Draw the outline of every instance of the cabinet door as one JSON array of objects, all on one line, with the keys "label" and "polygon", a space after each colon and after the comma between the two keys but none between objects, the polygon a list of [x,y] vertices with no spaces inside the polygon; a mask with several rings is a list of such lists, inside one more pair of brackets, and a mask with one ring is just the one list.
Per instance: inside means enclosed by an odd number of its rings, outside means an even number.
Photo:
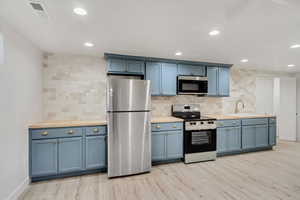
[{"label": "cabinet door", "polygon": [[96,169],[105,168],[106,166],[106,136],[89,136],[87,137],[86,138],[86,169]]},{"label": "cabinet door", "polygon": [[31,173],[32,177],[38,176],[53,175],[57,174],[58,167],[57,164],[57,150],[58,148],[57,143],[57,139],[45,139],[41,140],[34,140],[32,141],[31,152],[31,169]]},{"label": "cabinet door", "polygon": [[227,150],[227,135],[226,137],[227,132],[227,128],[217,128],[217,152],[219,153],[226,152]]},{"label": "cabinet door", "polygon": [[218,68],[216,67],[207,67],[208,86],[208,95],[211,96],[217,96],[218,94]]},{"label": "cabinet door", "polygon": [[219,68],[218,77],[218,91],[220,96],[229,96],[230,84],[230,73],[229,68]]},{"label": "cabinet door", "polygon": [[269,145],[276,145],[276,124],[270,124],[269,127]]},{"label": "cabinet door", "polygon": [[227,151],[233,151],[240,150],[241,148],[241,128],[239,127],[230,127],[226,130],[228,131],[227,134]]},{"label": "cabinet door", "polygon": [[187,65],[183,64],[179,64],[178,67],[178,74],[181,75],[190,75],[205,76],[205,67],[203,66]]},{"label": "cabinet door", "polygon": [[166,135],[165,133],[157,132],[153,133],[152,131],[152,161],[161,161],[166,159]]},{"label": "cabinet door", "polygon": [[154,95],[160,95],[161,91],[161,65],[160,63],[148,62],[146,64],[146,79],[151,81],[151,94]]},{"label": "cabinet door", "polygon": [[182,131],[169,131],[167,134],[166,149],[167,159],[175,159],[182,158],[183,156],[183,136]]},{"label": "cabinet door", "polygon": [[269,125],[256,125],[256,147],[267,147],[269,143],[268,126]]},{"label": "cabinet door", "polygon": [[68,172],[79,171],[83,169],[83,160],[82,155],[83,157],[82,150],[82,137],[76,137],[72,138],[67,138],[59,139],[59,146],[59,172],[62,173]]},{"label": "cabinet door", "polygon": [[145,62],[141,61],[128,60],[127,63],[127,72],[139,74],[144,74],[144,67],[145,69],[144,63]]},{"label": "cabinet door", "polygon": [[255,139],[256,133],[256,126],[254,125],[252,126],[243,126],[242,129],[242,148],[244,149],[255,148],[256,146],[256,137]]},{"label": "cabinet door", "polygon": [[167,95],[171,96],[171,95],[175,96],[177,92],[176,90],[177,88],[177,64],[166,63],[162,63],[162,69],[161,90],[161,94],[163,95]]},{"label": "cabinet door", "polygon": [[126,61],[122,59],[109,59],[108,64],[108,72],[125,72],[126,70]]}]

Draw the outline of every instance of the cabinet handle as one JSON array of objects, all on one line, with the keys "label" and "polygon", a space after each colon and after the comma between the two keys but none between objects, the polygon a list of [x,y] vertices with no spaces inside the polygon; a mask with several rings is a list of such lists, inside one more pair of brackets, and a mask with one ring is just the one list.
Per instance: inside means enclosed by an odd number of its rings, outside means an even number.
[{"label": "cabinet handle", "polygon": [[173,125],[173,128],[177,128],[177,126],[175,125]]},{"label": "cabinet handle", "polygon": [[47,133],[49,132],[45,131],[40,134],[43,136],[47,136],[49,134]]},{"label": "cabinet handle", "polygon": [[98,133],[99,131],[99,129],[98,128],[94,128],[93,131],[94,133]]},{"label": "cabinet handle", "polygon": [[72,130],[68,131],[68,134],[74,134],[74,132],[75,131]]},{"label": "cabinet handle", "polygon": [[158,124],[156,127],[157,128],[161,128]]}]

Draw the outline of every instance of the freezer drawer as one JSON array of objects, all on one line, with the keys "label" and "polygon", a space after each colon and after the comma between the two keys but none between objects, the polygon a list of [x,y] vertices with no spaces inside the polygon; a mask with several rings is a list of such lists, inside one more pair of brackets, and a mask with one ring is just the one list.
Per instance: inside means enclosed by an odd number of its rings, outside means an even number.
[{"label": "freezer drawer", "polygon": [[140,173],[150,171],[151,167],[151,137],[150,112],[122,112],[118,113],[108,113],[108,177],[112,177],[121,176]]}]

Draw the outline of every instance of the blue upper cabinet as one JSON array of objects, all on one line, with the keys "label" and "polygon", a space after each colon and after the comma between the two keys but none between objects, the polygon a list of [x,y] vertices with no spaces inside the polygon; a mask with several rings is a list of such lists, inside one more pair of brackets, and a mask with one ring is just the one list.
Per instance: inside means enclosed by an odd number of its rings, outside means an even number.
[{"label": "blue upper cabinet", "polygon": [[175,96],[176,94],[176,90],[177,70],[177,64],[167,63],[151,62],[147,62],[146,65],[146,79],[151,81],[151,94],[155,96]]},{"label": "blue upper cabinet", "polygon": [[230,92],[230,70],[229,68],[217,67],[207,67],[208,87],[208,96],[229,96]]},{"label": "blue upper cabinet", "polygon": [[208,67],[207,69],[208,85],[208,96],[217,96],[218,94],[218,72],[219,68],[217,67]]},{"label": "blue upper cabinet", "polygon": [[129,74],[144,75],[145,68],[144,61],[129,60],[112,58],[108,60],[108,73],[115,74]]},{"label": "blue upper cabinet", "polygon": [[161,85],[162,92],[161,90],[162,95],[166,95],[170,96],[174,95],[175,96],[177,92],[176,89],[177,91],[177,64],[166,63],[162,63],[162,78],[161,82],[162,86]]},{"label": "blue upper cabinet", "polygon": [[206,67],[204,66],[197,65],[193,65],[179,64],[178,67],[178,75],[188,75],[201,76],[205,76],[206,72]]},{"label": "blue upper cabinet", "polygon": [[228,68],[224,68],[220,67],[218,73],[218,95],[221,96],[229,96],[230,90],[230,69]]},{"label": "blue upper cabinet", "polygon": [[151,81],[151,94],[155,96],[159,96],[161,93],[161,65],[160,63],[152,62],[147,62],[146,65],[146,79]]},{"label": "blue upper cabinet", "polygon": [[143,61],[139,61],[129,60],[127,62],[127,72],[130,73],[144,74],[145,65]]},{"label": "blue upper cabinet", "polygon": [[109,59],[108,62],[108,72],[125,72],[126,70],[126,60],[118,59]]},{"label": "blue upper cabinet", "polygon": [[176,60],[161,58],[157,58],[134,56],[122,55],[105,53],[105,56],[108,62],[107,74],[128,75],[135,75],[144,76],[144,79],[151,80],[151,91],[153,96],[177,96],[177,75],[190,76],[208,76],[208,92],[207,96],[224,97],[229,96],[230,90],[230,64],[224,64],[201,62],[197,62],[180,60]]}]

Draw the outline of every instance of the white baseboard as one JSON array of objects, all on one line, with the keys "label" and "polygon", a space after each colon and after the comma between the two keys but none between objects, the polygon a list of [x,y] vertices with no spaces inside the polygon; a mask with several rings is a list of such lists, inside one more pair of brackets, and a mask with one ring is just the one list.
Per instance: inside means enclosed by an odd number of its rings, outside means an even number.
[{"label": "white baseboard", "polygon": [[23,192],[24,192],[28,189],[29,185],[29,177],[27,177],[12,193],[5,199],[8,200],[17,200]]}]

